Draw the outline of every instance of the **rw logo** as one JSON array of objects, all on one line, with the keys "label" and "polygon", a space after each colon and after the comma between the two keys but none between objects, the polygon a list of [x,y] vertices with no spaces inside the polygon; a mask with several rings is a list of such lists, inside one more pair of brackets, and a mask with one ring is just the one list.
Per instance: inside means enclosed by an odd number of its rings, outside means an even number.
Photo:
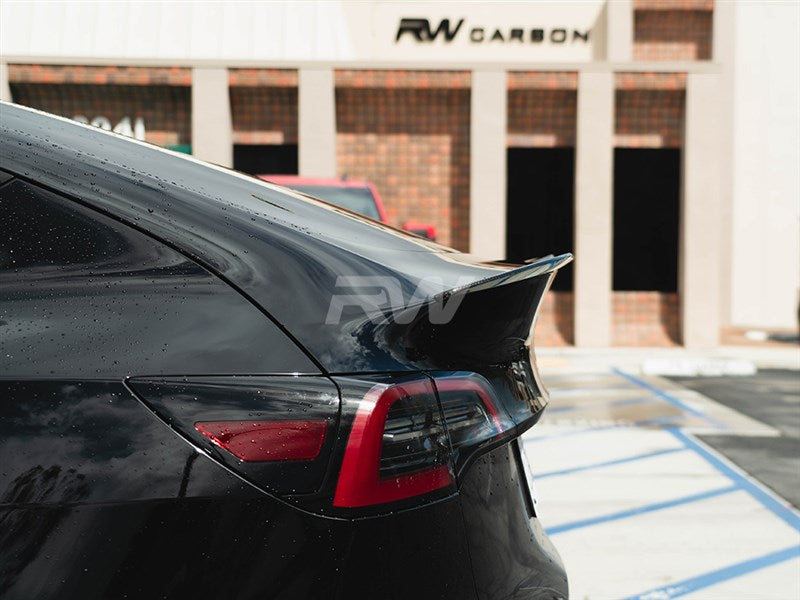
[{"label": "rw logo", "polygon": [[429,321],[433,324],[447,324],[452,320],[466,293],[464,286],[475,281],[471,277],[459,277],[453,286],[453,282],[446,286],[444,279],[434,276],[426,277],[420,280],[410,299],[406,300],[401,282],[392,276],[341,276],[337,277],[336,286],[343,291],[332,296],[325,323],[329,325],[341,323],[343,312],[362,312],[375,323],[382,323],[391,313],[393,322],[401,324],[411,324],[421,309],[425,307]]},{"label": "rw logo", "polygon": [[402,18],[399,25],[395,41],[399,41],[402,36],[406,34],[410,35],[420,42],[425,42],[434,41],[441,33],[446,42],[450,42],[455,38],[464,22],[464,19],[460,19],[451,30],[450,19],[444,19],[440,21],[438,26],[434,31],[431,27],[430,20],[422,18]]}]

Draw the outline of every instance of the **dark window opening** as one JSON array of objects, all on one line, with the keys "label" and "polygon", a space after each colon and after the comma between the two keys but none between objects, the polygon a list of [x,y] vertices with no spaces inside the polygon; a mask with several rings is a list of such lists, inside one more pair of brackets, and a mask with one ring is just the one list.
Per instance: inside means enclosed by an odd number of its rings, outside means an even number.
[{"label": "dark window opening", "polygon": [[[518,262],[550,254],[556,255],[573,251],[574,193],[574,148],[509,148],[507,152],[507,232],[506,249],[507,261]],[[568,265],[555,277],[552,289],[558,291],[571,291],[573,286],[573,265]]]},{"label": "dark window opening", "polygon": [[298,173],[298,146],[294,144],[274,145],[252,145],[236,144],[234,148],[234,160],[233,165],[234,169],[251,175],[270,174],[284,174],[293,175]]},{"label": "dark window opening", "polygon": [[[97,219],[90,211],[79,208],[55,194],[19,180],[15,180],[2,187],[0,194],[0,225],[3,231],[8,233],[0,250],[0,278],[26,270],[46,272],[58,270],[70,275],[72,267],[85,266],[88,272],[95,270],[102,274],[103,268],[112,265],[118,267],[122,258],[134,252],[129,243],[110,226]],[[147,257],[139,255],[141,261]]]},{"label": "dark window opening", "polygon": [[618,291],[650,291],[677,292],[680,189],[680,149],[646,149],[616,148],[614,155],[614,197],[613,290]]}]

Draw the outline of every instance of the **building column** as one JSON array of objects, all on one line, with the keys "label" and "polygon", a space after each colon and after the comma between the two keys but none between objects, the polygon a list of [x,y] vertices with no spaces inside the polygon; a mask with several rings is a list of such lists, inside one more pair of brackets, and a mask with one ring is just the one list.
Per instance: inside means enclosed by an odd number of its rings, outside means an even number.
[{"label": "building column", "polygon": [[713,347],[719,344],[721,264],[721,205],[720,198],[721,134],[719,106],[723,104],[720,92],[720,75],[713,73],[690,73],[687,77],[682,178],[681,217],[679,264],[679,287],[682,327],[682,341],[686,347]]},{"label": "building column", "polygon": [[191,107],[192,117],[192,154],[199,159],[227,167],[233,167],[233,133],[227,68],[206,68],[193,68],[192,75]]},{"label": "building column", "polygon": [[606,60],[610,62],[629,62],[633,60],[633,33],[634,25],[632,0],[608,0],[606,4]]},{"label": "building column", "polygon": [[334,71],[329,68],[317,69],[301,68],[298,73],[298,162],[300,175],[315,177],[337,177],[336,155],[336,119]]},{"label": "building column", "polygon": [[506,209],[507,143],[507,77],[505,71],[473,71],[471,77],[470,136],[470,223],[469,252],[489,260],[500,260],[506,257]]},{"label": "building column", "polygon": [[575,302],[574,325],[576,346],[604,347],[611,344],[612,297],[613,173],[614,88],[614,74],[610,72],[581,72],[579,76],[577,106],[575,179],[575,257],[574,286]]},{"label": "building column", "polygon": [[735,63],[735,15],[738,8],[733,2],[718,2],[714,4],[712,40],[712,60],[721,67],[720,92],[723,98],[729,98],[728,102],[722,102],[718,108],[721,120],[720,135],[721,160],[720,165],[720,223],[721,237],[720,328],[732,326],[733,238],[733,202],[734,125]]},{"label": "building column", "polygon": [[8,65],[4,62],[0,62],[0,100],[10,102],[12,101],[12,98],[9,84],[8,71]]}]

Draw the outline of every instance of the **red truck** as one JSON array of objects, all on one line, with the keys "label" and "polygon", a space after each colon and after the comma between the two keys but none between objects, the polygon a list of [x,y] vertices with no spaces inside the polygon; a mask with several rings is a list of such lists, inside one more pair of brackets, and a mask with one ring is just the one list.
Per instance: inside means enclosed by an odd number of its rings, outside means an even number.
[{"label": "red truck", "polygon": [[[386,215],[379,193],[372,182],[365,180],[329,178],[318,178],[293,175],[257,175],[263,180],[301,192],[384,223],[388,223]],[[402,229],[428,239],[435,240],[436,236],[435,226],[428,224],[420,223],[414,220],[409,220],[402,224]]]}]

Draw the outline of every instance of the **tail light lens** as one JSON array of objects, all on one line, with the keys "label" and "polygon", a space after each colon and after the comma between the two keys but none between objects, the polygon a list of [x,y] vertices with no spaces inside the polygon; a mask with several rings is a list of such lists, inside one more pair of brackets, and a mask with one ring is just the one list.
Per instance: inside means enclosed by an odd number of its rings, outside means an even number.
[{"label": "tail light lens", "polygon": [[329,378],[312,376],[260,376],[164,378],[133,378],[127,383],[154,412],[198,448],[265,491],[295,503],[312,512],[348,517],[364,516],[421,505],[457,493],[457,478],[477,455],[517,435],[536,421],[546,400],[543,393],[517,365],[484,372],[453,372],[406,376],[369,376]]},{"label": "tail light lens", "polygon": [[478,454],[524,432],[538,420],[547,401],[546,393],[539,383],[534,370],[529,361],[517,361],[508,366],[484,369],[481,374],[470,372],[433,373],[433,377],[443,410],[446,425],[451,441],[456,472],[461,473]]},{"label": "tail light lens", "polygon": [[454,448],[464,444],[489,439],[502,432],[507,426],[501,412],[487,387],[475,380],[460,377],[438,378],[436,384],[450,437]]},{"label": "tail light lens", "polygon": [[350,508],[387,503],[451,488],[455,483],[448,440],[442,417],[431,381],[426,379],[373,386],[358,404],[347,441],[333,503],[337,507]]},{"label": "tail light lens", "polygon": [[324,441],[327,427],[325,421],[228,421],[224,422],[196,423],[195,428],[204,436],[220,447],[246,462],[313,460],[318,457]]},{"label": "tail light lens", "polygon": [[132,378],[127,383],[154,412],[197,447],[259,487],[282,496],[319,493],[325,480],[336,440],[339,409],[339,392],[328,378],[307,376],[285,377],[235,376],[237,377]]},{"label": "tail light lens", "polygon": [[513,428],[513,424],[508,416],[502,403],[496,398],[491,385],[480,375],[463,373],[436,377],[435,381],[452,447],[454,461],[459,469],[466,464],[470,456],[484,445],[502,436],[503,432]]}]

